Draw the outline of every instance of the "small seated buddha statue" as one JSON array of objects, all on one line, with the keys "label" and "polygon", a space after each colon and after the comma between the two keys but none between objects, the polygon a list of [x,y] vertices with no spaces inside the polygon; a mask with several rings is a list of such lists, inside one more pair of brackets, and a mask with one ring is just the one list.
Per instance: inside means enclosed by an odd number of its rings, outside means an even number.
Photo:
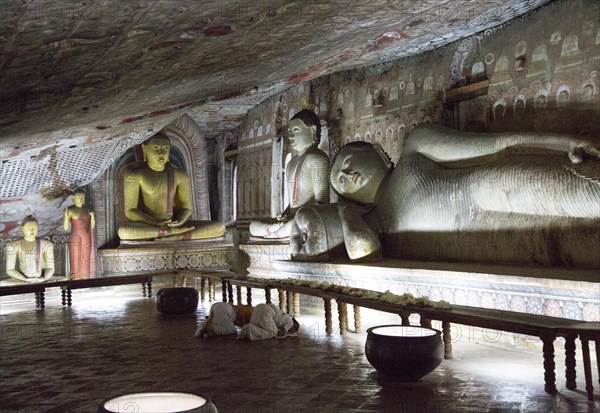
[{"label": "small seated buddha statue", "polygon": [[28,215],[22,222],[20,228],[24,237],[5,246],[6,259],[6,274],[16,280],[31,283],[41,282],[49,280],[54,274],[55,270],[54,253],[54,247],[52,242],[37,238],[39,226],[38,221],[34,218]]}]

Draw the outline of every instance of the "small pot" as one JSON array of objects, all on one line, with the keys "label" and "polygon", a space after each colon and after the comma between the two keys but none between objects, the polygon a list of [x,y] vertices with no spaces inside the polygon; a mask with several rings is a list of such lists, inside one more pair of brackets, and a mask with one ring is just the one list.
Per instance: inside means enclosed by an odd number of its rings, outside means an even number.
[{"label": "small pot", "polygon": [[368,360],[378,372],[378,376],[383,379],[404,382],[414,382],[433,371],[442,361],[444,353],[442,336],[440,330],[416,326],[388,325],[371,327],[367,331],[367,339],[365,345],[365,353]]},{"label": "small pot", "polygon": [[136,393],[128,394],[109,399],[101,403],[96,413],[119,413],[123,412],[150,413],[219,413],[214,404],[206,397],[188,393],[170,392],[149,392],[145,393]]}]

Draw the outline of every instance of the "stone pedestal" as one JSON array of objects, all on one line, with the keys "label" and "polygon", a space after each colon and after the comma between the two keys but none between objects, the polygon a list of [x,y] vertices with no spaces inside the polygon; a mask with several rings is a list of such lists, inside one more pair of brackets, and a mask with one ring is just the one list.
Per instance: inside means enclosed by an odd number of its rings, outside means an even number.
[{"label": "stone pedestal", "polygon": [[597,298],[600,293],[597,270],[587,269],[471,264],[393,260],[385,260],[372,264],[334,263],[306,263],[290,261],[289,245],[240,245],[241,253],[249,265],[247,270],[252,277],[271,278],[290,278],[329,283],[384,292],[388,290],[398,295],[408,292],[416,296],[425,296],[434,301],[444,300],[452,304],[536,314],[587,321],[600,321],[600,305]]},{"label": "stone pedestal", "polygon": [[225,240],[211,240],[176,242],[137,243],[131,242],[114,249],[102,249],[98,250],[101,274],[104,276],[109,275],[123,275],[141,273],[153,273],[185,271],[211,272],[229,270],[234,256],[233,244],[224,241]]}]

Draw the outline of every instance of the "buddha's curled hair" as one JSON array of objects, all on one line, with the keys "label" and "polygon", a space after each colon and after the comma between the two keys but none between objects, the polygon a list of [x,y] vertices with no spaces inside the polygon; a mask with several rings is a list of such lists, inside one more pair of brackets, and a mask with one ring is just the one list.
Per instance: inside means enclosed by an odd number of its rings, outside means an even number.
[{"label": "buddha's curled hair", "polygon": [[290,120],[299,119],[308,127],[316,126],[315,142],[319,145],[321,138],[321,126],[320,121],[317,115],[313,111],[306,109],[304,109],[294,115]]}]

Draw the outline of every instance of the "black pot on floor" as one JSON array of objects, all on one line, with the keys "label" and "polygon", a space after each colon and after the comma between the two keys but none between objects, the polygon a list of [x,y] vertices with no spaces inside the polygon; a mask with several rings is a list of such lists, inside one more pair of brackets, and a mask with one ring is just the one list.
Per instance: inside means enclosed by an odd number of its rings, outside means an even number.
[{"label": "black pot on floor", "polygon": [[402,382],[414,382],[433,371],[442,361],[444,353],[442,337],[439,330],[415,326],[389,325],[383,325],[367,329],[367,339],[365,345],[365,353],[368,360],[377,371],[380,379]]},{"label": "black pot on floor", "polygon": [[149,413],[218,413],[216,406],[206,397],[188,393],[170,392],[148,392],[146,393],[136,393],[128,394],[116,397],[103,401],[98,408],[97,413],[117,413],[126,412]]},{"label": "black pot on floor", "polygon": [[181,287],[176,287],[172,288],[163,288],[158,291],[156,297],[156,303],[158,311],[164,314],[189,314],[195,312],[198,306],[199,296],[198,292],[195,288]]}]

